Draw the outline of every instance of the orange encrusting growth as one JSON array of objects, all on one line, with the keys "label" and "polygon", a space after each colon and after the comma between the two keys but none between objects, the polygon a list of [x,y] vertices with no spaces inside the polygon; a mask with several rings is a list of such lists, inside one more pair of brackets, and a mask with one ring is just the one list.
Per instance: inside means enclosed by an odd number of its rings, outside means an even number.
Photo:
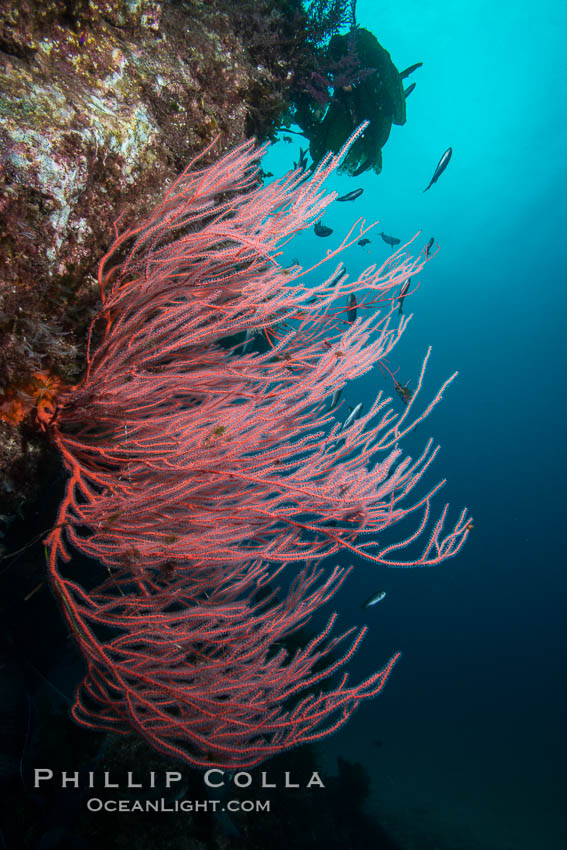
[{"label": "orange encrusting growth", "polygon": [[32,378],[25,383],[11,386],[0,395],[0,420],[13,425],[20,425],[32,410],[38,420],[44,427],[49,424],[55,412],[56,399],[63,386],[61,379],[46,371],[38,371],[33,373]]}]

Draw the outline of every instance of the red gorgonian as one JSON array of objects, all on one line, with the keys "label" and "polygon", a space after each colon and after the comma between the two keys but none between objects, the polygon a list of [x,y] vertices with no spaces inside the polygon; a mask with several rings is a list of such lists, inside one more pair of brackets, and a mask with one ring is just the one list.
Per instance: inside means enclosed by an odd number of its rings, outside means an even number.
[{"label": "red gorgonian", "polygon": [[[370,267],[354,281],[338,274],[340,263],[325,277],[323,267],[370,229],[357,220],[339,247],[310,269],[280,265],[281,245],[316,222],[336,195],[321,188],[363,126],[337,156],[328,155],[308,179],[298,170],[264,187],[258,182],[259,162],[265,151],[249,140],[208,167],[199,168],[197,156],[149,217],[117,237],[98,268],[102,305],[93,327],[103,331],[96,347],[89,342],[86,373],[79,385],[61,394],[43,418],[71,476],[48,542],[50,582],[88,666],[72,710],[77,721],[90,727],[141,734],[154,748],[197,766],[250,767],[287,748],[323,737],[342,725],[361,701],[380,692],[398,656],[360,684],[350,685],[341,667],[357,649],[366,629],[331,637],[335,613],[322,633],[301,649],[286,649],[286,639],[335,593],[351,570],[324,564],[322,560],[346,549],[381,565],[429,565],[455,555],[470,532],[465,510],[451,530],[444,532],[447,506],[435,521],[418,556],[409,557],[429,521],[432,490],[410,501],[410,495],[437,452],[430,440],[417,461],[402,455],[400,440],[435,406],[449,380],[421,413],[414,412],[422,381],[400,415],[381,391],[367,413],[343,430],[328,402],[335,391],[381,362],[393,348],[408,321],[396,312],[401,283],[421,270],[426,258],[411,259],[401,250],[381,268]],[[68,544],[99,562],[101,584],[86,591],[68,564]],[[381,547],[382,532],[416,512],[416,529],[408,538]],[[347,322],[345,304],[350,293],[357,293],[358,319]],[[264,336],[263,351],[243,346],[244,334]],[[278,589],[274,581],[286,569],[296,571],[290,584]],[[334,673],[339,679],[326,691],[322,686]]]}]

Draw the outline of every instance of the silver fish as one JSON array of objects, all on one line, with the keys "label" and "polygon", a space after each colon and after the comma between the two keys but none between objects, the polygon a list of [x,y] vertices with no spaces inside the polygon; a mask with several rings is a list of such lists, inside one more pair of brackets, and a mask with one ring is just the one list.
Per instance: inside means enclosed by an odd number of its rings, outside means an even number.
[{"label": "silver fish", "polygon": [[411,281],[411,276],[403,284],[400,293],[399,300],[398,298],[399,304],[399,314],[402,314],[403,303],[407,294]]},{"label": "silver fish", "polygon": [[331,285],[334,284],[338,283],[342,278],[348,274],[348,273],[345,267],[344,267],[340,269],[339,270],[335,276],[331,281]]},{"label": "silver fish", "polygon": [[386,591],[377,591],[370,596],[361,606],[362,610],[366,609],[373,606],[384,599],[386,596]]},{"label": "silver fish", "polygon": [[439,162],[436,168],[432,178],[429,184],[424,191],[424,192],[428,190],[434,183],[436,183],[440,176],[446,168],[451,158],[452,154],[452,147],[449,147],[444,153]]},{"label": "silver fish", "polygon": [[330,405],[329,410],[333,410],[337,405],[339,401],[340,397],[342,393],[342,388],[338,388],[340,389],[335,390],[332,396]]},{"label": "silver fish", "polygon": [[358,417],[362,409],[362,402],[356,405],[354,409],[350,412],[341,429],[343,431],[349,427]]}]

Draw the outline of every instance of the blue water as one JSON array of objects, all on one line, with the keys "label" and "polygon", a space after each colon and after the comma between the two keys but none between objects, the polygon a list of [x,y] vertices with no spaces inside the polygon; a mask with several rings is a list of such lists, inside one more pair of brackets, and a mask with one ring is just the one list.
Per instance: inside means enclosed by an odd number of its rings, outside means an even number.
[{"label": "blue water", "polygon": [[[372,773],[374,809],[405,849],[552,850],[567,847],[565,732],[565,545],[565,307],[567,284],[565,244],[567,177],[567,62],[564,43],[567,30],[567,4],[544,0],[535,5],[522,0],[431,2],[358,0],[357,21],[375,33],[400,70],[420,60],[424,65],[407,81],[418,83],[407,103],[407,124],[393,129],[383,152],[383,172],[352,179],[334,176],[328,185],[342,193],[362,185],[365,194],[353,204],[335,204],[322,220],[336,231],[328,240],[304,234],[288,248],[303,264],[339,242],[355,216],[381,220],[378,229],[406,240],[420,230],[419,247],[433,235],[441,250],[421,275],[422,286],[407,305],[414,318],[391,359],[405,380],[415,376],[428,345],[434,346],[425,391],[431,393],[457,368],[460,376],[411,444],[412,451],[431,434],[442,445],[434,473],[449,480],[436,505],[448,498],[455,511],[467,504],[476,524],[464,551],[439,568],[394,571],[361,564],[335,603],[344,626],[367,621],[371,633],[352,664],[353,676],[360,678],[382,665],[396,649],[404,654],[380,698],[360,708],[347,727],[324,746],[330,766],[338,753],[363,762]],[[343,258],[351,275],[388,256],[388,248],[376,234],[367,248],[352,247]],[[294,145],[276,144],[265,167],[277,174],[290,167],[302,140],[294,136]],[[424,194],[438,159],[450,144],[454,156],[438,183]],[[386,589],[387,598],[364,619],[359,604],[375,589]],[[348,402],[371,399],[371,379],[347,392]]]}]

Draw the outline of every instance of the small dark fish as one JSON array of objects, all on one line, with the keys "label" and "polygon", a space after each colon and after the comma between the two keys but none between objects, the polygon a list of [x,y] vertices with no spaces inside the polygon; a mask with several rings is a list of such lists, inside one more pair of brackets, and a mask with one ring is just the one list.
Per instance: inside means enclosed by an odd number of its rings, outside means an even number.
[{"label": "small dark fish", "polygon": [[403,79],[407,77],[413,73],[416,70],[421,67],[422,67],[423,63],[419,62],[400,72],[400,78]]},{"label": "small dark fish", "polygon": [[412,93],[416,86],[416,84],[414,81],[408,88],[404,90],[404,97],[407,99],[411,93]]},{"label": "small dark fish", "polygon": [[344,268],[339,269],[337,273],[333,278],[331,281],[331,285],[337,283],[344,277],[348,274],[347,270],[343,267]]},{"label": "small dark fish", "polygon": [[294,169],[298,168],[305,171],[307,167],[307,150],[300,148],[300,154],[298,163],[294,163]]},{"label": "small dark fish", "polygon": [[446,168],[451,158],[452,154],[452,149],[450,146],[444,153],[439,162],[435,170],[432,178],[429,184],[424,191],[424,192],[428,190],[439,178]]},{"label": "small dark fish", "polygon": [[360,240],[359,240],[357,244],[361,246],[366,246],[364,245],[370,244],[371,240],[367,239],[368,238],[364,238]]},{"label": "small dark fish", "polygon": [[322,237],[327,237],[333,233],[332,229],[323,225],[318,221],[314,226],[314,231],[317,236]]},{"label": "small dark fish", "polygon": [[343,431],[349,427],[359,416],[363,406],[361,402],[356,405],[354,409],[352,409],[344,423],[341,430]]},{"label": "small dark fish", "polygon": [[364,610],[368,608],[373,606],[384,599],[386,595],[386,591],[379,591],[374,593],[362,604],[361,608]]},{"label": "small dark fish", "polygon": [[336,200],[340,202],[350,201],[354,200],[359,197],[364,192],[363,188],[359,188],[352,191],[343,196],[338,197]]},{"label": "small dark fish", "polygon": [[428,258],[429,254],[430,251],[433,246],[434,242],[434,237],[431,237],[425,249],[425,255],[426,259]]},{"label": "small dark fish", "polygon": [[346,320],[349,324],[353,324],[356,320],[357,316],[357,301],[355,293],[350,293],[347,297],[347,311]]},{"label": "small dark fish", "polygon": [[399,299],[399,314],[402,314],[402,310],[403,304],[411,282],[411,277],[409,277],[403,284],[401,288]]},{"label": "small dark fish", "polygon": [[413,391],[409,387],[407,383],[402,386],[394,377],[394,388],[404,404],[408,405],[411,401],[413,396]]},{"label": "small dark fish", "polygon": [[329,410],[333,410],[337,405],[340,399],[340,397],[342,393],[342,388],[336,389],[332,396],[330,405]]},{"label": "small dark fish", "polygon": [[289,136],[283,136],[283,139],[284,143],[290,143],[292,142],[292,138]]},{"label": "small dark fish", "polygon": [[401,240],[398,238],[388,235],[381,231],[380,236],[382,237],[383,241],[392,246],[399,244]]}]

